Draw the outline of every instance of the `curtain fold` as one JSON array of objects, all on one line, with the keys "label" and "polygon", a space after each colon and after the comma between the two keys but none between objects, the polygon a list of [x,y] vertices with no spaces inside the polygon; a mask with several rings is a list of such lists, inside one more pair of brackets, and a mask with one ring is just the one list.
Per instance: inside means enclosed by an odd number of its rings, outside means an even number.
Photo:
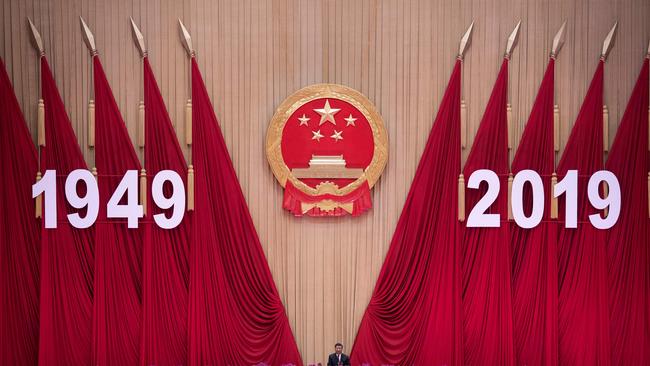
[{"label": "curtain fold", "polygon": [[[605,232],[597,229],[589,222],[588,215],[596,212],[587,201],[587,184],[590,176],[596,171],[603,169],[603,93],[604,61],[600,61],[597,68],[557,169],[558,181],[564,178],[569,169],[578,169],[578,228],[572,229],[562,225],[558,232],[559,310],[559,363],[563,365],[610,365],[610,340],[609,331],[607,263],[605,245]],[[559,200],[559,222],[564,224],[564,194]]]},{"label": "curtain fold", "polygon": [[650,306],[647,296],[648,269],[650,265],[648,261],[649,242],[648,237],[648,198],[647,177],[649,165],[648,152],[648,76],[649,62],[646,57],[630,98],[608,157],[606,168],[618,178],[621,190],[621,211],[618,223],[608,232],[607,250],[609,281],[609,305],[612,363],[616,365],[650,365],[650,350],[647,346],[649,334],[647,319]]},{"label": "curtain fold", "polygon": [[457,182],[460,171],[460,118],[461,62],[457,60],[418,167],[372,296],[361,322],[351,354],[353,365],[382,365],[386,364],[403,365],[462,365],[460,272],[459,264],[457,206],[458,195]]},{"label": "curtain fold", "polygon": [[[95,156],[100,198],[100,207],[96,227],[95,293],[93,319],[93,364],[101,366],[110,365],[137,365],[140,361],[139,350],[141,346],[142,260],[142,228],[129,229],[125,219],[107,219],[106,207],[109,200],[127,170],[140,170],[141,166],[135,152],[98,56],[93,56],[94,87],[96,108],[96,137]],[[127,203],[124,198],[120,203]]]},{"label": "curtain fold", "polygon": [[192,154],[195,171],[195,188],[194,237],[190,263],[191,278],[190,285],[189,320],[190,365],[303,365],[281,300],[278,294],[227,149],[196,61],[192,57],[192,105],[193,137]]},{"label": "curtain fold", "polygon": [[41,56],[41,85],[45,108],[45,128],[46,146],[41,148],[41,171],[55,168],[57,175],[57,201],[58,225],[56,229],[42,229],[40,313],[39,364],[48,366],[57,365],[82,365],[92,364],[91,355],[94,257],[94,227],[79,229],[72,227],[67,220],[67,214],[78,211],[67,204],[64,187],[66,178],[70,172],[76,169],[88,169],[46,58]]},{"label": "curtain fold", "polygon": [[[144,241],[143,270],[143,312],[142,365],[181,365],[187,363],[187,310],[189,275],[190,218],[188,212],[179,226],[173,229],[163,229],[151,223],[153,215],[167,212],[154,205],[149,193],[148,211],[145,220],[149,222],[143,229],[147,231]],[[151,183],[155,175],[162,170],[174,170],[184,181],[186,187],[187,166],[166,108],[148,59],[146,56],[143,61],[144,73],[145,137],[145,166],[148,176],[148,192],[151,192]],[[166,198],[171,196],[171,191],[164,190]]]},{"label": "curtain fold", "polygon": [[[541,175],[544,189],[544,205],[545,209],[542,221],[537,227],[530,229],[521,228],[513,222],[510,226],[511,234],[513,330],[513,334],[516,364],[536,366],[540,365],[553,366],[558,364],[558,334],[557,239],[557,221],[551,221],[550,215],[551,179],[555,164],[554,141],[554,75],[555,59],[550,59],[518,148],[512,163],[511,173],[515,174],[524,169],[532,169]],[[532,212],[532,191],[524,190],[523,202],[525,212]]]},{"label": "curtain fold", "polygon": [[[466,181],[476,169],[490,169],[499,176],[500,186],[500,194],[489,210],[490,213],[500,213],[502,222],[498,228],[475,228],[462,225],[462,284],[464,339],[464,362],[469,365],[514,365],[511,294],[509,228],[507,220],[507,183],[509,168],[507,110],[508,68],[508,60],[504,59],[472,147],[465,164],[463,172]],[[470,211],[483,196],[486,191],[484,183],[481,190],[466,189],[466,213]]]},{"label": "curtain fold", "polygon": [[0,57],[0,157],[2,157],[3,175],[0,185],[0,209],[2,213],[0,223],[0,365],[36,365],[38,353],[39,313],[39,261],[41,241],[39,221],[34,217],[34,201],[31,197],[31,186],[34,182],[38,168],[37,153],[3,62]]}]

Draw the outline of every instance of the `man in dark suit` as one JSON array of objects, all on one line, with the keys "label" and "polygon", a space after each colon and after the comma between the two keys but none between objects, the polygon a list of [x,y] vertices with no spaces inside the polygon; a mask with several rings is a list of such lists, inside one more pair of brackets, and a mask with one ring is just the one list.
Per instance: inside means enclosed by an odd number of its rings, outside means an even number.
[{"label": "man in dark suit", "polygon": [[350,357],[342,353],[343,349],[343,345],[340,343],[336,343],[335,348],[335,353],[329,355],[327,366],[350,366]]}]

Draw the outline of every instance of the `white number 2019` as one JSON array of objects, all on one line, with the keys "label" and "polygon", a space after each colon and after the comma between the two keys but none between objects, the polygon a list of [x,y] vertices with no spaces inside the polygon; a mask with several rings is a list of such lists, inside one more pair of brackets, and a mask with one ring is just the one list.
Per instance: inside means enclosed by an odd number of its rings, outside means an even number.
[{"label": "white number 2019", "polygon": [[[545,195],[542,179],[538,173],[532,170],[522,170],[516,174],[513,180],[511,201],[513,218],[516,224],[523,228],[534,228],[542,221],[544,211]],[[607,210],[607,214],[602,215],[598,213],[589,215],[589,220],[595,228],[603,230],[611,228],[617,221],[620,215],[621,205],[621,194],[619,182],[612,172],[602,170],[594,173],[590,178],[588,184],[588,198],[591,205],[598,210]],[[497,198],[500,190],[500,182],[496,173],[486,169],[480,169],[473,172],[469,178],[467,188],[472,189],[478,189],[481,183],[485,181],[488,185],[487,192],[476,204],[468,216],[467,227],[500,227],[501,217],[499,213],[486,214],[486,211],[493,205]],[[565,196],[565,228],[576,228],[578,221],[578,172],[574,170],[569,170],[563,179],[555,185],[553,197]],[[524,210],[523,199],[523,192],[525,184],[530,184],[532,191],[532,212],[527,216]],[[603,182],[607,185],[609,194],[602,198],[599,189]]]}]

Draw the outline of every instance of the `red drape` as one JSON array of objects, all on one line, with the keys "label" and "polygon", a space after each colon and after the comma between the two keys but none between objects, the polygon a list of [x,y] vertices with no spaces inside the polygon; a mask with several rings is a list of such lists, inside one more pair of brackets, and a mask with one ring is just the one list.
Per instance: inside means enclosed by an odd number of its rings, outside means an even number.
[{"label": "red drape", "polygon": [[87,169],[87,166],[61,99],[46,58],[41,57],[41,78],[42,96],[45,106],[45,122],[46,146],[41,149],[41,170],[55,169],[57,174],[57,197],[58,225],[56,229],[42,229],[40,314],[39,365],[56,366],[91,364],[91,350],[94,256],[94,228],[82,229],[73,228],[68,222],[67,213],[78,211],[67,204],[64,191],[66,177],[74,169]]},{"label": "red drape", "polygon": [[93,61],[95,101],[96,105],[96,138],[95,155],[100,197],[100,208],[96,226],[95,296],[93,318],[93,345],[94,365],[136,365],[140,361],[141,309],[142,277],[141,273],[142,241],[142,229],[129,229],[125,219],[106,219],[106,205],[127,170],[140,170],[140,165],[98,56],[94,56]]},{"label": "red drape", "polygon": [[190,263],[191,278],[190,287],[189,319],[190,365],[303,365],[289,325],[288,319],[274,283],[214,112],[196,61],[192,57],[193,142],[192,154],[195,171],[195,190],[194,237]]},{"label": "red drape", "polygon": [[648,76],[649,62],[646,58],[624,114],[606,164],[607,170],[612,171],[619,180],[621,191],[621,213],[617,224],[608,233],[607,251],[609,280],[609,301],[612,363],[618,365],[650,365],[650,350],[647,346],[647,322],[643,320],[648,316],[647,312],[650,307],[647,296],[648,269],[650,265],[648,258],[649,245],[648,236],[648,199],[647,176],[649,166],[648,153]]},{"label": "red drape", "polygon": [[[554,170],[555,161],[553,133],[554,85],[554,73],[555,59],[550,59],[528,121],[512,164],[513,175],[524,169],[530,169],[539,173],[543,180],[545,209],[542,222],[536,228],[524,229],[511,222],[512,278],[513,333],[516,364],[536,366],[557,366],[558,356],[558,324],[557,304],[558,293],[557,280],[557,222],[550,219],[551,176]],[[532,208],[532,194],[530,190],[524,190],[524,209],[528,214]]]},{"label": "red drape", "polygon": [[38,168],[36,150],[11,84],[2,59],[0,57],[0,158],[2,156],[3,176],[0,182],[0,208],[2,212],[0,223],[0,365],[36,365],[38,352],[39,302],[39,276],[40,228],[39,223],[34,216],[34,201],[31,197],[31,186],[34,182]]},{"label": "red drape", "polygon": [[[589,178],[595,171],[603,169],[603,86],[604,62],[600,61],[597,68],[557,169],[558,180],[563,179],[569,169],[577,169],[579,174],[578,185],[578,229],[565,228],[563,224],[559,230],[558,254],[559,286],[559,363],[563,365],[610,365],[610,346],[607,285],[607,266],[605,246],[605,232],[594,228],[588,219],[588,215],[596,212],[589,203],[587,197],[587,183]],[[564,195],[559,199],[559,213],[560,223],[564,223]]]},{"label": "red drape", "polygon": [[353,365],[462,365],[461,340],[461,306],[457,209],[457,181],[460,170],[460,100],[461,62],[457,61],[427,142],[372,296],[361,323],[351,354]]},{"label": "red drape", "polygon": [[[490,213],[500,213],[502,222],[499,228],[472,228],[462,225],[462,279],[464,342],[464,362],[469,365],[514,365],[511,295],[509,228],[507,221],[507,180],[509,169],[507,113],[508,60],[504,59],[472,147],[463,171],[466,181],[476,169],[490,169],[499,176],[501,184],[500,194],[490,209]],[[466,189],[466,213],[470,211],[487,190]]]},{"label": "red drape", "polygon": [[[179,365],[187,363],[187,310],[189,275],[188,257],[190,241],[189,215],[187,215],[178,227],[168,230],[149,223],[144,229],[150,231],[145,235],[144,244],[143,269],[143,343],[141,356],[143,365]],[[149,193],[154,176],[161,170],[173,170],[186,180],[187,166],[166,108],[147,57],[144,61],[145,146],[145,166],[149,179]],[[149,198],[148,211],[145,219],[151,222],[153,215],[166,212],[158,208]],[[166,192],[166,196],[170,197],[170,192]]]}]

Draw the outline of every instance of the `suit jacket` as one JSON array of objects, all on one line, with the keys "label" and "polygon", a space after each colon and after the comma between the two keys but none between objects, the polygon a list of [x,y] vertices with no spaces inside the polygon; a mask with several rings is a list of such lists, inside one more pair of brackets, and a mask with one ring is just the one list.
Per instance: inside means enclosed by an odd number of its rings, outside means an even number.
[{"label": "suit jacket", "polygon": [[[339,364],[338,357],[336,353],[334,353],[329,355],[327,366],[338,366]],[[350,366],[350,357],[344,354],[341,354],[341,361],[340,361],[343,366]]]}]

